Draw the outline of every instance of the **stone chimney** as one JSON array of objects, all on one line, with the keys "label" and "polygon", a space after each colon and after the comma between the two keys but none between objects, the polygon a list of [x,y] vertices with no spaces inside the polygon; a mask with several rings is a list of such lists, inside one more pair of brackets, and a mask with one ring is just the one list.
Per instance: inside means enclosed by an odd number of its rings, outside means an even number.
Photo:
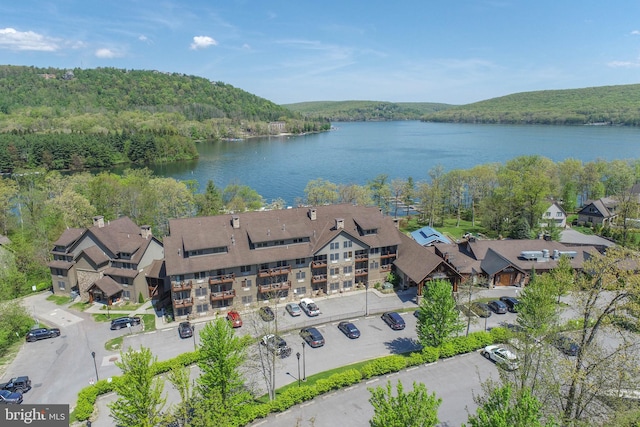
[{"label": "stone chimney", "polygon": [[317,218],[316,213],[317,213],[315,208],[310,208],[308,212],[309,218],[313,221],[315,221]]},{"label": "stone chimney", "polygon": [[141,237],[146,240],[147,240],[152,237],[152,235],[151,226],[147,225],[143,225],[142,227],[141,225]]},{"label": "stone chimney", "polygon": [[336,218],[335,221],[335,225],[336,229],[344,229],[344,219],[342,218]]},{"label": "stone chimney", "polygon": [[100,228],[103,228],[105,224],[104,223],[104,217],[102,216],[94,216],[93,219],[93,226]]},{"label": "stone chimney", "polygon": [[238,215],[233,215],[232,218],[232,226],[234,229],[238,229],[240,226],[240,220]]}]

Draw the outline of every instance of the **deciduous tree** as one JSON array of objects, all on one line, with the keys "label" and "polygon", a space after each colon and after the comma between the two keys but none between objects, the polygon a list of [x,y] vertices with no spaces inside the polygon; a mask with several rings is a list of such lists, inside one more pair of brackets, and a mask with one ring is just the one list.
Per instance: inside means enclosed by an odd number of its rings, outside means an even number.
[{"label": "deciduous tree", "polygon": [[423,346],[438,347],[448,339],[464,329],[464,324],[460,319],[458,310],[456,308],[456,302],[452,294],[452,286],[449,282],[442,280],[437,280],[426,283],[423,289],[423,296],[421,299],[418,313],[417,330],[418,339]]},{"label": "deciduous tree", "polygon": [[433,393],[429,393],[424,384],[413,382],[413,390],[408,392],[404,391],[402,383],[397,381],[395,397],[392,388],[391,382],[388,381],[386,387],[369,388],[371,395],[369,401],[374,408],[374,416],[369,422],[370,427],[435,427],[439,422],[437,412],[442,400]]}]

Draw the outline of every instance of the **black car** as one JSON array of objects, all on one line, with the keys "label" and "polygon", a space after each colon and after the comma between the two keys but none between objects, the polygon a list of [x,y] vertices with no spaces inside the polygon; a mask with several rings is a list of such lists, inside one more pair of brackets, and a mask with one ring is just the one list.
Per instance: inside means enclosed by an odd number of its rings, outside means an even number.
[{"label": "black car", "polygon": [[506,304],[508,311],[515,313],[519,312],[518,311],[518,308],[519,300],[513,297],[504,296],[500,298],[500,301],[504,302]]},{"label": "black car", "polygon": [[29,331],[26,336],[26,342],[33,342],[38,340],[56,337],[60,336],[60,329],[56,328],[34,328]]},{"label": "black car", "polygon": [[381,317],[383,321],[394,330],[403,330],[405,327],[405,323],[403,318],[396,312],[384,312]]},{"label": "black car", "polygon": [[508,310],[507,306],[503,301],[497,300],[493,300],[488,303],[489,308],[495,313],[498,314],[506,314]]},{"label": "black car", "polygon": [[258,312],[260,317],[264,321],[272,321],[275,319],[275,315],[273,311],[270,307],[266,306],[260,308]]},{"label": "black car", "polygon": [[8,390],[0,390],[0,404],[18,404],[22,403],[23,399],[23,397],[22,393],[18,392],[12,392]]},{"label": "black car", "polygon": [[351,322],[343,321],[338,324],[338,329],[342,332],[348,337],[352,339],[356,339],[360,337],[360,332],[358,328],[352,323]]},{"label": "black car", "polygon": [[134,326],[139,325],[141,321],[139,317],[134,317],[129,316],[125,317],[122,317],[112,320],[110,330],[117,330],[126,327]]},{"label": "black car", "polygon": [[285,340],[279,336],[274,334],[270,334],[262,337],[260,343],[266,347],[270,351],[282,358],[286,358],[291,354],[292,350],[287,344]]},{"label": "black car", "polygon": [[489,304],[476,302],[477,303],[473,303],[471,307],[471,311],[477,315],[478,317],[485,318],[490,317],[492,313],[490,307],[489,309]]},{"label": "black car", "polygon": [[309,346],[314,348],[323,346],[325,343],[324,337],[322,335],[317,329],[313,327],[305,328],[300,330],[300,335]]},{"label": "black car", "polygon": [[571,356],[576,356],[580,349],[579,344],[569,337],[563,335],[559,335],[553,342],[554,346],[559,350],[566,355]]},{"label": "black car", "polygon": [[12,392],[25,393],[31,389],[31,381],[28,376],[21,376],[15,377],[10,379],[7,383],[0,383],[0,390],[6,390]]},{"label": "black car", "polygon": [[193,328],[190,322],[186,321],[185,322],[181,322],[178,327],[178,330],[180,338],[189,338],[193,336]]}]

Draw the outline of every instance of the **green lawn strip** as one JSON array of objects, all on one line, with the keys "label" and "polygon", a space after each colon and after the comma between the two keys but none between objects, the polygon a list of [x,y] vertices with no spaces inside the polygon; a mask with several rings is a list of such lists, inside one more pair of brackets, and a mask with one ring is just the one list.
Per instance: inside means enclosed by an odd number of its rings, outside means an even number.
[{"label": "green lawn strip", "polygon": [[78,303],[73,303],[69,308],[79,311],[84,311],[89,308],[92,304],[88,302],[76,302]]},{"label": "green lawn strip", "polygon": [[51,295],[46,298],[46,299],[53,302],[58,305],[64,305],[69,303],[73,300],[68,296]]},{"label": "green lawn strip", "polygon": [[104,346],[107,351],[117,351],[121,350],[124,338],[124,336],[120,336],[109,340],[105,342],[105,346]]}]

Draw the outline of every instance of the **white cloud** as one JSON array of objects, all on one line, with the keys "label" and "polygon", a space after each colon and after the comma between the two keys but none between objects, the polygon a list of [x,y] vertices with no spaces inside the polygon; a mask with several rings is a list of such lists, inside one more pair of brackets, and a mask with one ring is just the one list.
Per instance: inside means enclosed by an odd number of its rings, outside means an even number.
[{"label": "white cloud", "polygon": [[95,56],[99,58],[105,58],[107,59],[114,58],[122,56],[121,54],[111,49],[106,48],[102,48],[95,51]]},{"label": "white cloud", "polygon": [[143,41],[143,42],[148,40],[148,38],[144,35],[140,35],[138,38],[138,40]]},{"label": "white cloud", "polygon": [[607,64],[609,67],[614,68],[636,68],[640,67],[640,58],[639,60],[633,61],[612,61]]},{"label": "white cloud", "polygon": [[194,36],[193,38],[193,42],[190,46],[190,50],[194,50],[206,48],[210,46],[215,46],[218,44],[216,40],[208,36]]},{"label": "white cloud", "polygon": [[0,49],[5,49],[23,51],[47,51],[51,52],[59,49],[59,40],[47,37],[32,31],[23,32],[15,30],[14,28],[4,28],[0,30]]},{"label": "white cloud", "polygon": [[629,34],[634,35],[640,35],[640,30],[634,30]]}]

